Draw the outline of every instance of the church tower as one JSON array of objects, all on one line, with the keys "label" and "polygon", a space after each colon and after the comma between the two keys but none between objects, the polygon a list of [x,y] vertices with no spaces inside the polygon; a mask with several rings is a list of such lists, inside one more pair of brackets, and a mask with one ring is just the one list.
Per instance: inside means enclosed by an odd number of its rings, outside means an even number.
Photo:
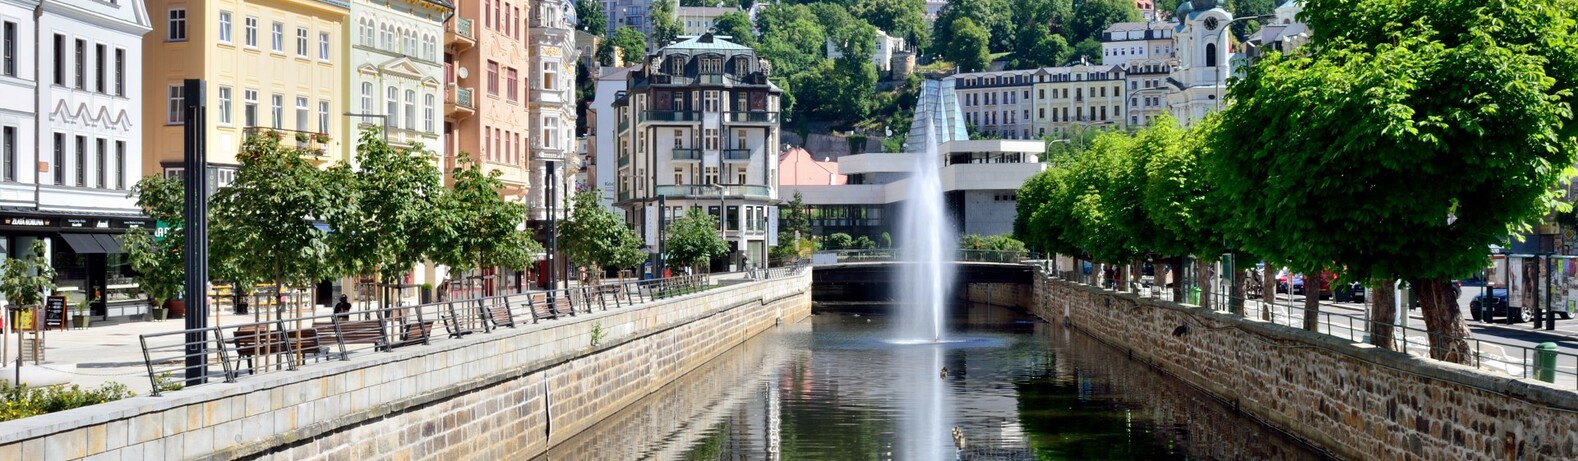
[{"label": "church tower", "polygon": [[1230,62],[1231,50],[1229,24],[1234,16],[1222,7],[1220,0],[1192,0],[1181,3],[1175,13],[1176,64],[1169,76],[1170,83],[1180,90],[1169,94],[1168,104],[1172,114],[1185,127],[1202,118],[1209,112],[1219,109],[1226,89],[1226,80],[1231,74]]}]

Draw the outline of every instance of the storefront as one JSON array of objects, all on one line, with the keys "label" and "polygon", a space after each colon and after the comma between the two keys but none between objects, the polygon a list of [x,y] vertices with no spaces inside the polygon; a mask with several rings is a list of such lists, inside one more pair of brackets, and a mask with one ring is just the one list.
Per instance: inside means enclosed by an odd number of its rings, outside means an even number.
[{"label": "storefront", "polygon": [[73,310],[86,303],[92,316],[101,318],[134,316],[146,313],[147,303],[133,277],[133,273],[121,242],[121,237],[129,228],[153,226],[153,220],[139,216],[100,216],[22,212],[0,212],[0,243],[7,258],[26,255],[35,240],[45,239],[48,260],[57,273],[55,281],[57,294],[66,296],[69,308]]}]

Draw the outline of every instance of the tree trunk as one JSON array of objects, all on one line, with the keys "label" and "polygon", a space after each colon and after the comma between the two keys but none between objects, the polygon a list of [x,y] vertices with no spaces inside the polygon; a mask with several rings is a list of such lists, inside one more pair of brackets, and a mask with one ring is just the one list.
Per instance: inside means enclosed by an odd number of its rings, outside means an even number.
[{"label": "tree trunk", "polygon": [[1233,270],[1232,277],[1232,282],[1229,288],[1229,297],[1228,301],[1230,311],[1234,314],[1241,316],[1246,315],[1245,302],[1246,295],[1245,293],[1246,279],[1245,270],[1241,270],[1236,268],[1230,268]]},{"label": "tree trunk", "polygon": [[1141,284],[1140,282],[1143,274],[1141,261],[1136,260],[1130,263],[1128,286],[1127,292],[1138,293]]},{"label": "tree trunk", "polygon": [[1202,259],[1196,258],[1195,271],[1196,284],[1200,290],[1199,306],[1210,309],[1215,305],[1212,298],[1214,291],[1214,284],[1216,276],[1215,264],[1211,262]]},{"label": "tree trunk", "polygon": [[1408,280],[1420,297],[1421,308],[1429,335],[1430,351],[1431,358],[1467,365],[1473,365],[1474,359],[1467,340],[1469,333],[1456,300],[1453,296],[1450,282],[1444,279],[1413,279]]},{"label": "tree trunk", "polygon": [[1172,286],[1172,301],[1176,303],[1182,303],[1186,301],[1183,280],[1184,257],[1175,257],[1168,260],[1169,268],[1168,281]]},{"label": "tree trunk", "polygon": [[1269,263],[1261,275],[1262,276],[1261,319],[1265,321],[1271,321],[1273,318],[1273,311],[1277,294],[1276,291],[1277,285],[1276,272]]},{"label": "tree trunk", "polygon": [[[1320,317],[1319,312],[1319,289],[1322,269],[1317,267],[1304,272],[1303,280],[1304,286],[1304,302],[1303,323],[1304,329],[1314,332],[1319,332]],[[1290,279],[1290,291],[1292,290]]]},{"label": "tree trunk", "polygon": [[1371,332],[1370,338],[1371,344],[1389,350],[1397,350],[1395,346],[1393,320],[1396,314],[1396,302],[1395,279],[1387,278],[1378,278],[1373,281],[1373,286],[1369,290],[1369,299],[1371,303],[1371,323],[1368,328]]}]

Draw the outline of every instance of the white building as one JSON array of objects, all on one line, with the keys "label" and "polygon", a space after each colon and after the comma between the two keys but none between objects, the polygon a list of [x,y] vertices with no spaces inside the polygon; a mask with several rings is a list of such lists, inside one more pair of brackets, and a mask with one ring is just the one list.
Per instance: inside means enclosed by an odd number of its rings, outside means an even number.
[{"label": "white building", "polygon": [[[529,99],[532,184],[547,185],[549,168],[553,168],[557,184],[555,215],[561,219],[569,214],[566,208],[567,198],[574,193],[575,175],[580,165],[575,134],[576,121],[575,74],[580,51],[575,40],[573,2],[566,0],[532,0],[529,17],[531,86]],[[528,204],[528,221],[543,221],[548,219],[548,187],[532,187]]]},{"label": "white building", "polygon": [[596,168],[595,177],[597,182],[594,186],[602,191],[603,205],[612,209],[618,193],[617,185],[618,178],[615,171],[618,154],[615,134],[628,130],[629,120],[618,118],[617,113],[613,108],[614,101],[627,89],[628,77],[635,67],[604,67],[596,80],[594,99],[590,106],[589,112],[595,112],[596,116],[595,125],[600,128],[595,131],[593,152],[598,156],[594,162]]},{"label": "white building", "polygon": [[1175,88],[1167,93],[1167,104],[1174,118],[1186,126],[1221,108],[1226,91],[1226,81],[1230,76],[1230,32],[1228,26],[1234,16],[1221,7],[1218,0],[1194,0],[1180,4],[1175,14],[1176,24],[1174,28],[1176,60],[1177,64],[1169,73],[1168,80]]},{"label": "white building", "polygon": [[[387,127],[390,144],[399,147],[410,147],[419,144],[432,155],[437,164],[447,154],[444,141],[443,98],[445,75],[444,55],[439,45],[445,34],[443,20],[455,10],[448,0],[351,0],[350,5],[350,24],[357,29],[349,51],[349,87],[356,97],[344,98],[344,111],[357,129],[345,135],[354,141],[364,127]],[[355,160],[356,141],[342,143],[349,151],[348,159]]]},{"label": "white building", "polygon": [[[885,73],[891,70],[894,53],[900,53],[907,49],[906,41],[900,37],[891,37],[879,28],[876,32],[874,52],[872,56],[872,61],[879,73]],[[825,46],[827,56],[831,59],[842,57],[842,53],[830,37]]]},{"label": "white building", "polygon": [[1173,57],[1174,23],[1158,21],[1113,23],[1102,33],[1103,63],[1124,67],[1127,90],[1127,122],[1129,126],[1144,126],[1167,109],[1166,99],[1170,86],[1165,82]]},{"label": "white building", "polygon": [[[135,294],[135,285],[127,285],[123,251],[112,237],[131,227],[151,226],[127,193],[142,176],[142,76],[143,36],[152,30],[146,6],[142,0],[109,1],[75,0],[18,1],[0,0],[0,32],[4,40],[4,61],[0,68],[0,201],[0,242],[6,256],[18,255],[39,238],[49,238],[49,256],[59,271],[57,292],[98,293],[111,302],[109,307],[90,305],[93,315],[128,315],[140,312],[141,305],[119,301]],[[128,293],[109,288],[110,283],[134,287]]]},{"label": "white building", "polygon": [[958,97],[959,104],[963,109],[963,120],[975,132],[1011,139],[1026,138],[1035,131],[1035,120],[1031,115],[1036,106],[1036,100],[1031,93],[1041,69],[966,73],[956,74],[945,78],[951,85]]},{"label": "white building", "polygon": [[727,264],[739,264],[742,256],[755,265],[767,261],[767,249],[776,243],[776,207],[780,202],[778,193],[779,127],[779,101],[783,91],[768,80],[767,65],[750,48],[706,34],[696,37],[686,37],[650,55],[645,63],[627,74],[627,88],[614,99],[612,110],[618,120],[606,126],[614,128],[617,176],[616,202],[652,249],[660,246],[660,219],[671,220],[693,207],[723,218],[724,237],[731,249]]},{"label": "white building", "polygon": [[737,8],[727,7],[692,7],[680,6],[675,8],[675,14],[686,35],[699,35],[713,31],[718,17],[728,13],[741,11]]}]

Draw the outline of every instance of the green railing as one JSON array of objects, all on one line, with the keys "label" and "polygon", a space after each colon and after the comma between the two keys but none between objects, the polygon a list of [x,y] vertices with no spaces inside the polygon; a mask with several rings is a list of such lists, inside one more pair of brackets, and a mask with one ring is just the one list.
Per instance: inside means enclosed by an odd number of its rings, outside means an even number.
[{"label": "green railing", "polygon": [[700,120],[700,113],[695,111],[643,111],[640,116],[639,122],[692,122]]},{"label": "green railing", "polygon": [[676,148],[672,150],[672,156],[673,160],[685,160],[698,161],[702,159],[702,152],[698,149]]},{"label": "green railing", "polygon": [[749,161],[753,152],[749,149],[727,149],[722,151],[722,160],[727,161]]},{"label": "green railing", "polygon": [[[654,191],[656,195],[668,197],[715,198],[719,196],[720,192],[719,186],[707,185],[670,185],[656,187]],[[724,197],[771,197],[771,187],[759,185],[724,185],[722,191]]]}]

